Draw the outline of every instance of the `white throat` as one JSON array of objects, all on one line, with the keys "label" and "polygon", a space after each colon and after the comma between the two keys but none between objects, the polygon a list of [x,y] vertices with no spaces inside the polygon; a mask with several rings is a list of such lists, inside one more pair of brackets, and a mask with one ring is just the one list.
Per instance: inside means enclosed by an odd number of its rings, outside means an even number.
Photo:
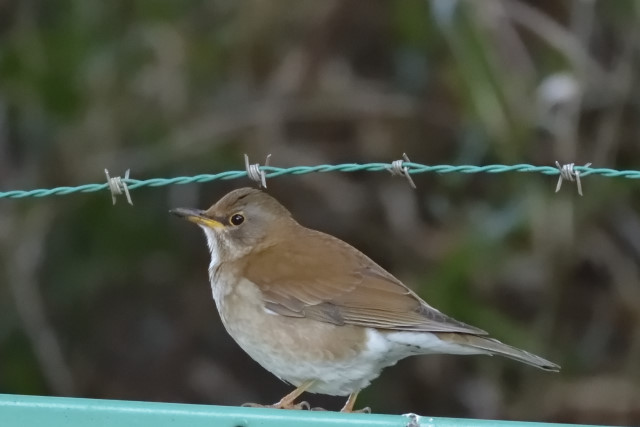
[{"label": "white throat", "polygon": [[205,234],[207,240],[207,244],[211,255],[211,259],[208,271],[209,278],[212,294],[217,306],[220,307],[220,301],[225,295],[227,291],[223,285],[224,281],[220,282],[216,274],[216,270],[220,264],[220,245],[217,237],[214,231],[205,226],[201,226]]},{"label": "white throat", "polygon": [[211,255],[211,261],[209,266],[209,270],[210,274],[220,262],[220,254],[219,245],[214,231],[207,227],[201,226],[205,234],[207,240],[207,244]]}]

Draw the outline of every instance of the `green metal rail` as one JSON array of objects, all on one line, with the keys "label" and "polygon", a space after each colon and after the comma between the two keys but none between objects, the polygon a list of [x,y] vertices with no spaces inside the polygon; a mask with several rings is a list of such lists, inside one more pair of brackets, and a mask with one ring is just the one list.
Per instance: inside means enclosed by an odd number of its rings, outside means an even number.
[{"label": "green metal rail", "polygon": [[235,407],[106,400],[32,396],[0,394],[0,426],[5,427],[125,427],[176,427],[180,426],[197,427],[330,427],[342,426],[399,427],[548,427],[560,427],[562,424],[529,423],[519,422],[465,419],[437,418],[411,415],[345,414],[333,412],[299,411]]}]

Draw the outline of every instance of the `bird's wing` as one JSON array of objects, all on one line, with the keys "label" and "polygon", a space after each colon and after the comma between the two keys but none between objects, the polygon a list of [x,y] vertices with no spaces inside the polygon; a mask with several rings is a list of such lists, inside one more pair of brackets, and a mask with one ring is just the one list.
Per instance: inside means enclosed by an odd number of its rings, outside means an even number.
[{"label": "bird's wing", "polygon": [[266,308],[281,315],[293,317],[304,317],[339,325],[349,324],[382,329],[395,330],[441,332],[459,332],[477,335],[486,335],[485,331],[465,324],[447,316],[430,306],[397,279],[359,251],[342,241],[329,235],[311,230],[305,230],[305,235],[264,249],[256,256],[248,258],[244,266],[244,276],[260,288]]}]

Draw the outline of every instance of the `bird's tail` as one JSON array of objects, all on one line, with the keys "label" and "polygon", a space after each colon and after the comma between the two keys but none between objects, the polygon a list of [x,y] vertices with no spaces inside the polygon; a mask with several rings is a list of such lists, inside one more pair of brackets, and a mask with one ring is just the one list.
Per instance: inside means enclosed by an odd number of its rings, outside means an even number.
[{"label": "bird's tail", "polygon": [[475,335],[455,333],[442,333],[438,335],[440,339],[453,343],[480,350],[484,350],[488,354],[492,355],[495,354],[528,364],[544,370],[556,372],[560,371],[560,366],[540,357],[528,352],[502,343],[495,339]]}]

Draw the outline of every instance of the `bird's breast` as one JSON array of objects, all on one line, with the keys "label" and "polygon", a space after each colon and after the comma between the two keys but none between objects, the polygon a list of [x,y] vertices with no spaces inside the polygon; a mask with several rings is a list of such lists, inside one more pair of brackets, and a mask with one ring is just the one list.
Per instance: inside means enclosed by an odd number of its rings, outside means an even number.
[{"label": "bird's breast", "polygon": [[376,351],[370,352],[370,331],[366,328],[351,325],[339,326],[305,318],[283,316],[265,309],[260,290],[256,285],[245,279],[234,280],[219,273],[212,285],[213,293],[223,324],[230,335],[254,360],[278,377],[296,386],[310,379],[317,381],[308,391],[334,395],[346,395],[367,386],[371,380],[378,376],[384,367],[396,362],[398,358],[387,360]]}]

